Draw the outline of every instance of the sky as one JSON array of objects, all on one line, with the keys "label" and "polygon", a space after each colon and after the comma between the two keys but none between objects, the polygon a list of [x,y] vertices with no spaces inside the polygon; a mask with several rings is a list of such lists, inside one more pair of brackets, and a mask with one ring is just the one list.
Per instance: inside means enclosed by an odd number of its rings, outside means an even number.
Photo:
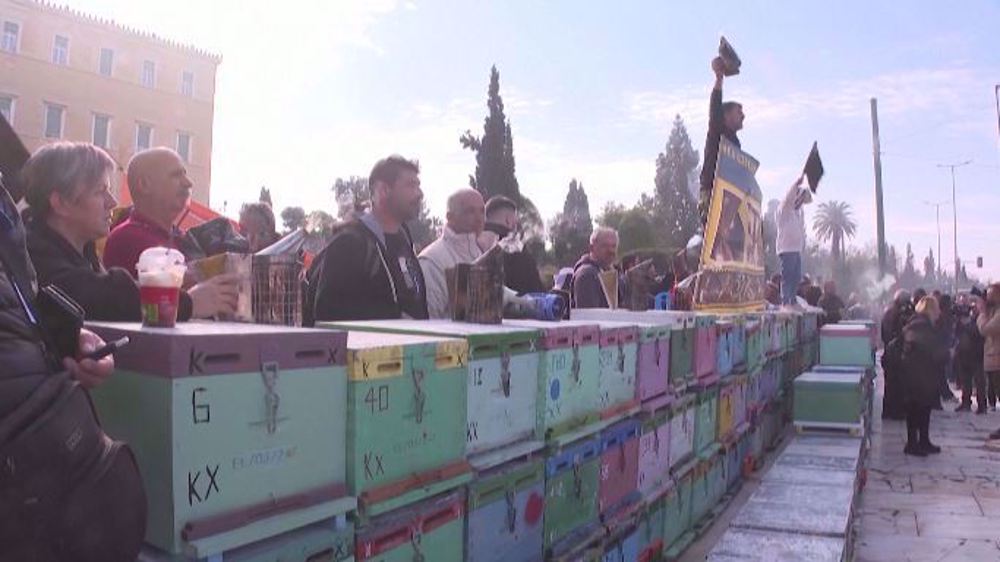
[{"label": "sky", "polygon": [[560,210],[571,178],[583,182],[595,217],[609,200],[629,205],[653,188],[656,154],[663,151],[675,114],[683,118],[696,150],[703,149],[712,76],[709,64],[724,33],[744,61],[741,74],[726,81],[724,97],[742,102],[747,118],[740,136],[744,149],[762,163],[757,175],[766,198],[780,197],[797,177],[813,140],[818,142],[827,172],[816,200],[849,202],[859,226],[853,246],[874,245],[876,229],[870,97],[878,98],[887,240],[902,254],[911,241],[918,269],[929,249],[938,247],[934,203],[948,201],[940,210],[944,263],[953,264],[952,175],[941,165],[973,160],[956,171],[959,256],[967,263],[982,255],[985,268],[966,267],[982,278],[1000,279],[1000,144],[995,86],[1000,83],[1000,3],[992,0],[887,2],[661,1],[600,2],[516,0],[502,1],[272,0],[68,0],[70,6],[221,54],[215,103],[211,207],[232,214],[266,184],[278,210],[290,205],[335,211],[330,187],[337,177],[366,176],[376,159],[395,152],[421,161],[423,188],[432,213],[441,216],[447,194],[466,185],[475,165],[474,154],[462,148],[458,139],[465,130],[482,133],[490,65],[499,67],[503,100],[512,128],[520,188],[548,218]]}]

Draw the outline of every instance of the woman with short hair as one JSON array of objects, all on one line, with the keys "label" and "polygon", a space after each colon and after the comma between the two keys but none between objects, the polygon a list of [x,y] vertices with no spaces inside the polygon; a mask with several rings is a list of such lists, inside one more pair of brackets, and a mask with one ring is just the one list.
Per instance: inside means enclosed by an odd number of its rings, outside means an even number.
[{"label": "woman with short hair", "polygon": [[[110,190],[112,176],[116,166],[114,160],[101,148],[89,143],[57,142],[39,148],[25,164],[21,173],[28,208],[25,218],[28,250],[36,270],[40,287],[54,283],[83,308],[88,320],[122,321],[140,321],[141,313],[138,285],[129,272],[120,268],[105,269],[96,255],[94,242],[108,235],[112,211],[117,203]],[[234,310],[237,296],[219,276],[181,292],[177,319],[205,318]]]},{"label": "woman with short hair", "polygon": [[915,308],[915,313],[903,329],[903,356],[902,383],[906,413],[907,442],[903,452],[908,455],[921,456],[940,453],[941,449],[930,442],[929,435],[930,410],[939,402],[938,384],[940,375],[949,356],[949,352],[934,327],[940,316],[940,308],[937,300],[931,296],[925,296],[919,300]]}]

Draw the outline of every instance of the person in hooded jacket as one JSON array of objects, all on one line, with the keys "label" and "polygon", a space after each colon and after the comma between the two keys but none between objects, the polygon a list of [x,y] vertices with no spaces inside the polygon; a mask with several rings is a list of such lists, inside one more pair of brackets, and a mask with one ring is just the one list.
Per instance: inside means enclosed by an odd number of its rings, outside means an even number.
[{"label": "person in hooded jacket", "polygon": [[931,409],[939,403],[940,396],[938,390],[939,379],[945,363],[950,357],[950,352],[941,339],[935,325],[941,315],[937,299],[928,296],[921,299],[915,307],[915,313],[903,329],[903,353],[902,357],[903,373],[903,393],[906,412],[907,442],[903,452],[908,455],[921,456],[940,453],[941,448],[933,445],[929,438],[929,425]]},{"label": "person in hooded jacket", "polygon": [[893,302],[887,309],[882,319],[880,333],[884,348],[882,359],[884,382],[884,388],[881,418],[901,420],[905,419],[905,408],[903,402],[901,353],[902,349],[901,345],[903,330],[913,314],[913,307],[911,303],[911,296],[908,291],[901,289],[895,293]]},{"label": "person in hooded jacket", "polygon": [[601,280],[601,273],[610,269],[616,259],[619,240],[618,233],[614,229],[602,227],[594,230],[591,235],[589,251],[580,258],[574,267],[572,286],[574,308],[610,308],[608,296]]},{"label": "person in hooded jacket", "polygon": [[417,163],[395,154],[377,162],[368,179],[373,203],[371,210],[337,228],[327,246],[313,261],[307,275],[302,321],[307,327],[324,320],[364,320],[408,318],[428,319],[428,312],[425,281],[406,222],[418,218],[423,200]]}]

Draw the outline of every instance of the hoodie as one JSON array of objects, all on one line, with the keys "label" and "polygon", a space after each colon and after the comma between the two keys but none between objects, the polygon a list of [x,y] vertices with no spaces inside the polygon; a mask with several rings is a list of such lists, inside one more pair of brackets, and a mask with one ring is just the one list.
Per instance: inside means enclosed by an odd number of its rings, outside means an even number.
[{"label": "hoodie", "polygon": [[574,267],[573,286],[573,308],[609,308],[609,303],[600,278],[600,273],[603,268],[587,253],[580,258]]}]

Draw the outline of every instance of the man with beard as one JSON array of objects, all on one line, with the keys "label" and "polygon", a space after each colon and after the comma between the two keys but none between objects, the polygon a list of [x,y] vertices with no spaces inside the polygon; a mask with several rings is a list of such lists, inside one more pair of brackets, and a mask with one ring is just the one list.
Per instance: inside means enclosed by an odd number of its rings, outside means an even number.
[{"label": "man with beard", "polygon": [[310,325],[319,320],[362,320],[407,318],[428,319],[425,283],[419,262],[413,248],[413,240],[405,223],[419,217],[423,194],[420,188],[419,167],[417,163],[394,154],[376,163],[369,177],[372,205],[371,210],[337,228],[328,246],[317,256],[308,272],[304,311],[304,325]]}]

